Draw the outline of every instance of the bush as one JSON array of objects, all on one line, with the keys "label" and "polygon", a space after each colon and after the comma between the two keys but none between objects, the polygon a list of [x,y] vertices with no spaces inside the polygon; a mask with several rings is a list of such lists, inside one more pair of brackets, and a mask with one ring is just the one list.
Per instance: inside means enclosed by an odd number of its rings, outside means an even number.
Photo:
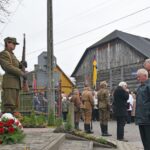
[{"label": "bush", "polygon": [[45,116],[41,114],[40,116],[37,116],[33,111],[30,116],[24,116],[23,119],[22,123],[24,127],[45,127],[47,124],[46,117]]},{"label": "bush", "polygon": [[71,123],[71,115],[72,114],[68,113],[67,118],[67,120],[64,127],[66,131],[72,131],[73,127]]},{"label": "bush", "polygon": [[46,117],[43,115],[39,115],[41,116],[37,116],[36,121],[37,126],[44,125],[46,125],[47,121],[46,122]]},{"label": "bush", "polygon": [[50,110],[50,114],[48,118],[48,125],[50,126],[54,126],[55,124],[55,116],[53,110]]},{"label": "bush", "polygon": [[55,123],[56,127],[58,128],[62,126],[63,124],[63,119],[61,118],[56,118]]},{"label": "bush", "polygon": [[33,110],[30,116],[30,122],[31,126],[36,126],[37,122],[36,116],[34,111]]}]

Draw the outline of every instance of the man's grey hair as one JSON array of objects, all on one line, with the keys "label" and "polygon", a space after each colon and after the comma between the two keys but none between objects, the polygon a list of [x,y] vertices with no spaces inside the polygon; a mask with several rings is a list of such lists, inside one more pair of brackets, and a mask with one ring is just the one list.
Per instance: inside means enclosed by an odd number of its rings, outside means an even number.
[{"label": "man's grey hair", "polygon": [[138,69],[137,74],[138,75],[142,75],[140,74],[145,75],[148,77],[148,71],[146,69],[142,68],[140,69]]},{"label": "man's grey hair", "polygon": [[128,85],[127,84],[127,83],[123,81],[119,83],[119,86],[123,87]]},{"label": "man's grey hair", "polygon": [[147,63],[149,63],[150,65],[150,58],[149,58],[145,60],[144,65]]}]

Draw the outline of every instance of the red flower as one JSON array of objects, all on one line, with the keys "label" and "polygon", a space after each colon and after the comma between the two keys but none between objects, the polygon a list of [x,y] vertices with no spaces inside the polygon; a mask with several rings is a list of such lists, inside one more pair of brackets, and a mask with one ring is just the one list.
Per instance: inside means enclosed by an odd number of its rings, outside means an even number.
[{"label": "red flower", "polygon": [[18,126],[19,124],[18,120],[17,122],[14,123]]},{"label": "red flower", "polygon": [[3,134],[4,132],[4,128],[0,128],[0,134]]},{"label": "red flower", "polygon": [[8,120],[5,124],[5,126],[9,127],[13,125],[11,124],[14,124],[14,120],[12,119]]},{"label": "red flower", "polygon": [[8,130],[9,133],[14,133],[15,129],[13,127],[9,127]]},{"label": "red flower", "polygon": [[4,123],[2,122],[0,122],[0,127],[1,129],[4,125]]},{"label": "red flower", "polygon": [[14,119],[11,119],[7,121],[11,124],[14,124],[15,120],[14,122]]}]

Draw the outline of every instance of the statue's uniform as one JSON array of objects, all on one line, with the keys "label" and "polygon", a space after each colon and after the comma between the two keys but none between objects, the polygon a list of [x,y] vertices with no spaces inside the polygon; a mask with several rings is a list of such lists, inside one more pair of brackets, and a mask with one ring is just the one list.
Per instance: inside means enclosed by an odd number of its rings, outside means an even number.
[{"label": "statue's uniform", "polygon": [[11,112],[15,111],[16,108],[18,108],[19,99],[19,91],[21,87],[20,76],[22,76],[22,72],[20,68],[20,63],[17,59],[14,54],[6,50],[5,50],[0,53],[0,64],[2,68],[5,72],[4,76],[3,74],[2,89],[3,89],[2,94],[2,101],[3,111],[6,112]]}]

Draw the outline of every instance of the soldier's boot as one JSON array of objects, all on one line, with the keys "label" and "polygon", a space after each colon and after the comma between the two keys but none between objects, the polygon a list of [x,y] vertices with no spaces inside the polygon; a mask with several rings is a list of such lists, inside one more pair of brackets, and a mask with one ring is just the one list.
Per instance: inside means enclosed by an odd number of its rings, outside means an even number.
[{"label": "soldier's boot", "polygon": [[91,130],[90,124],[87,124],[87,132],[85,133],[92,134],[94,132],[92,131]]},{"label": "soldier's boot", "polygon": [[105,133],[104,132],[104,125],[102,124],[100,124],[101,131],[102,137]]},{"label": "soldier's boot", "polygon": [[84,124],[84,129],[87,134],[88,132],[88,124]]},{"label": "soldier's boot", "polygon": [[79,123],[77,122],[75,122],[75,129],[78,130],[79,128]]},{"label": "soldier's boot", "polygon": [[87,124],[84,124],[84,131],[87,132]]},{"label": "soldier's boot", "polygon": [[74,125],[75,129],[77,129],[77,126],[76,121]]},{"label": "soldier's boot", "polygon": [[112,136],[112,135],[108,133],[108,125],[103,125],[104,130],[104,134],[101,136]]},{"label": "soldier's boot", "polygon": [[80,131],[82,130],[79,128],[79,122],[76,123],[76,128],[74,128]]}]

